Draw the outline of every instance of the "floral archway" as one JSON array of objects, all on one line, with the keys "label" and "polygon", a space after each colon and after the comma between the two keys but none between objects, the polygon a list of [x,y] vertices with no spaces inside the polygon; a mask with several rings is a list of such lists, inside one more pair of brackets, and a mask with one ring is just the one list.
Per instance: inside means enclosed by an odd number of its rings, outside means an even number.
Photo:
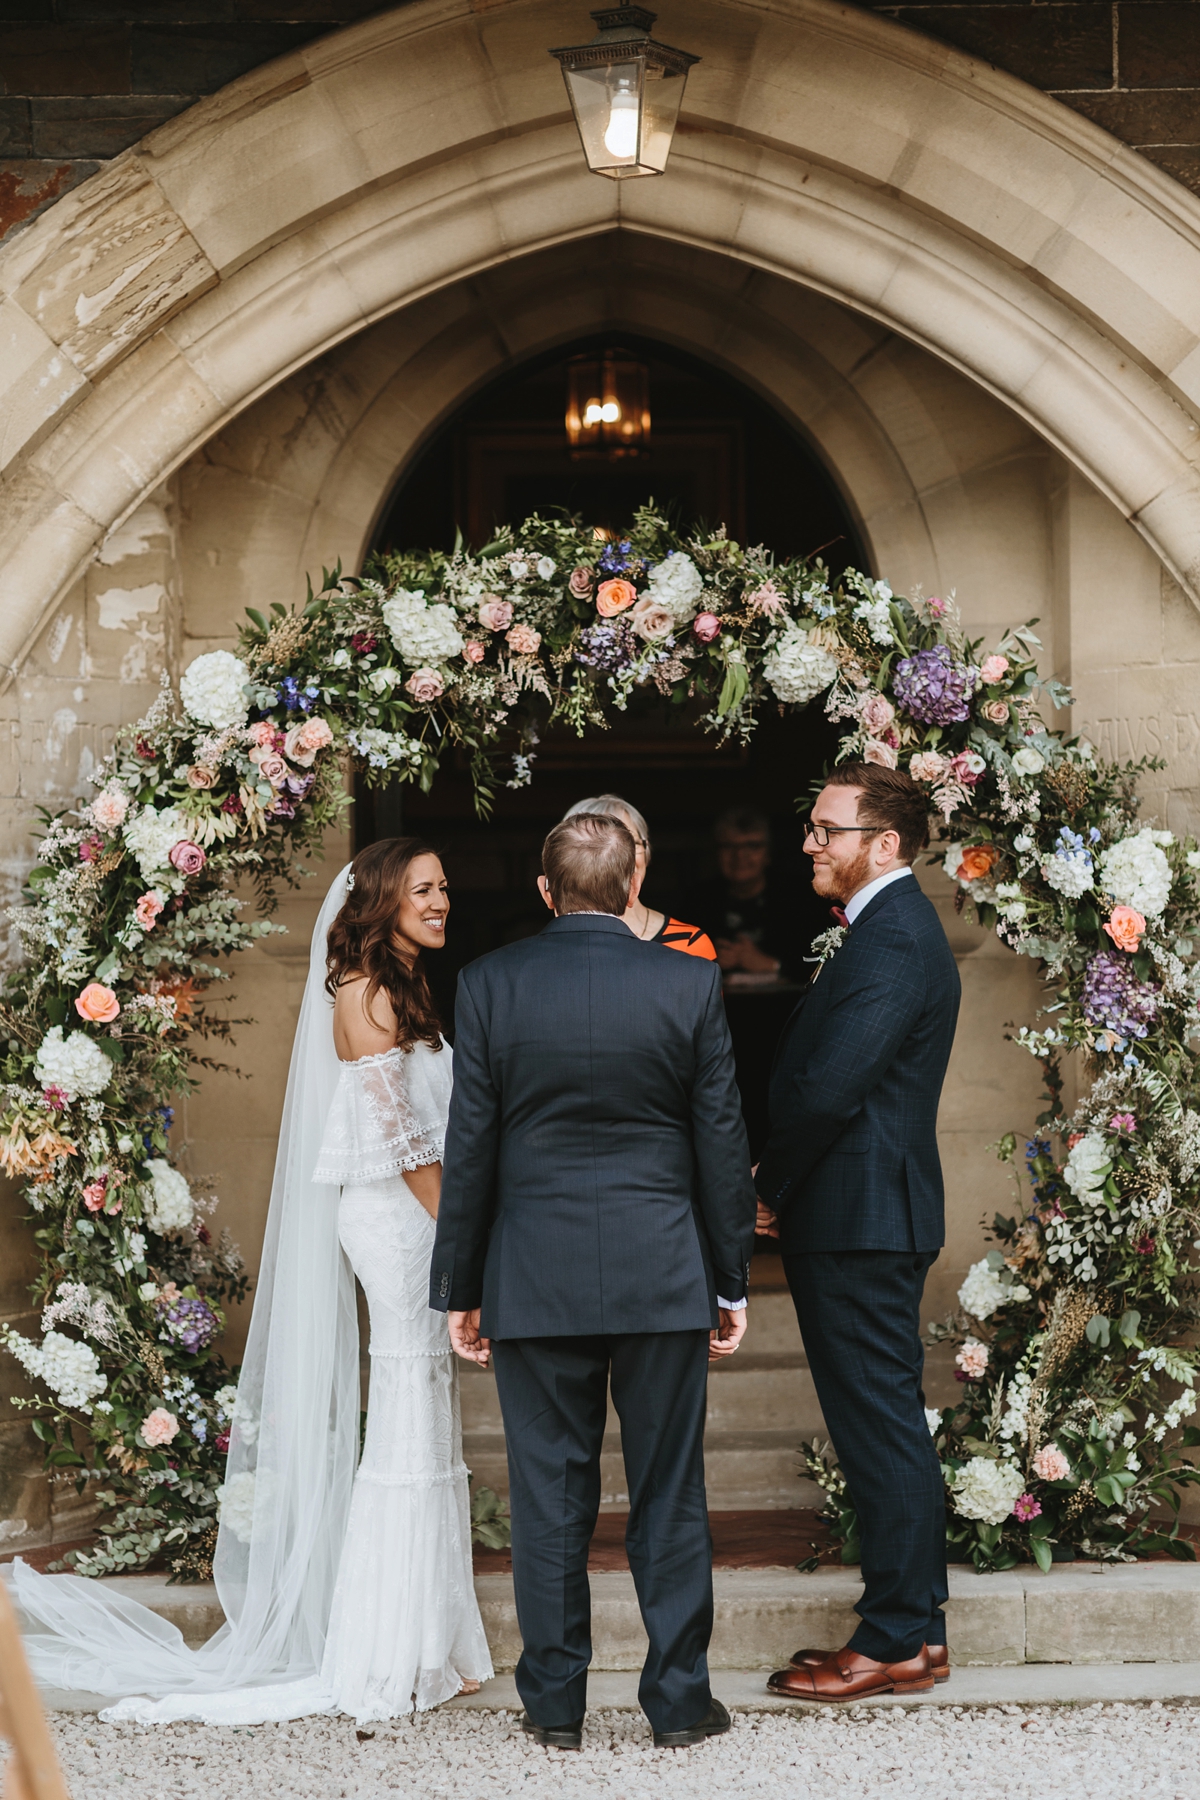
[{"label": "floral archway", "polygon": [[[218,1348],[225,1304],[247,1288],[237,1248],[207,1225],[215,1199],[197,1194],[170,1158],[171,1101],[198,1079],[231,1027],[208,1007],[230,955],[271,930],[273,893],[344,810],[347,762],[370,783],[412,779],[427,788],[447,750],[468,755],[481,811],[500,780],[524,786],[548,726],[600,731],[641,686],[700,712],[704,730],[747,739],[762,709],[823,705],[844,728],[839,754],[906,768],[927,790],[947,874],[984,924],[1046,972],[1046,1015],[1016,1035],[1046,1070],[1048,1105],[1025,1149],[1030,1185],[960,1289],[960,1310],[939,1332],[956,1340],[961,1403],[929,1418],[947,1478],[951,1538],[979,1567],[1163,1548],[1191,1556],[1172,1519],[1192,1470],[1195,1350],[1200,1110],[1195,1054],[1200,994],[1200,849],[1138,819],[1140,764],[1110,765],[1042,716],[1070,696],[1036,669],[1037,637],[1014,629],[989,653],[966,638],[950,601],[896,596],[886,582],[740,547],[722,534],[684,536],[647,508],[624,540],[603,542],[569,522],[526,521],[477,553],[392,556],[361,581],[329,572],[301,609],[251,615],[238,649],[199,656],[145,719],[121,732],[87,807],[49,819],[19,921],[26,957],[7,982],[0,1167],[23,1181],[40,1258],[41,1341],[3,1334],[40,1391],[28,1405],[52,1470],[74,1470],[107,1510],[103,1542],[73,1565],[94,1575],[163,1559],[184,1578],[208,1573],[218,1514],[245,1529],[245,1498],[222,1489],[230,1432],[251,1431]],[[1091,1088],[1071,1118],[1062,1111],[1062,1056],[1080,1056]],[[812,1453],[813,1469],[836,1496],[839,1477]],[[837,953],[837,931],[817,941],[822,956]]]}]

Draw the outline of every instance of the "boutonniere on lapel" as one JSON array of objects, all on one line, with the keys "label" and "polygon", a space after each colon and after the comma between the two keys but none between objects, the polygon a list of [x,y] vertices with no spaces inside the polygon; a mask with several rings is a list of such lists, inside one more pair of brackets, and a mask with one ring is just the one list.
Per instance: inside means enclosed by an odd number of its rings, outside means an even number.
[{"label": "boutonniere on lapel", "polygon": [[812,940],[811,949],[817,960],[817,966],[811,978],[815,981],[826,963],[839,949],[849,934],[847,926],[836,925],[819,934]]}]

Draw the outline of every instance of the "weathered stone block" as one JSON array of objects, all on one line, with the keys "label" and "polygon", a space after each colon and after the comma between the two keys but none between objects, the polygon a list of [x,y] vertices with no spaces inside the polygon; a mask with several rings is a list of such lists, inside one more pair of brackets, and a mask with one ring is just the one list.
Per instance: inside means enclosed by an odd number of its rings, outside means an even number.
[{"label": "weathered stone block", "polygon": [[176,95],[140,95],[37,97],[32,102],[31,133],[34,153],[43,156],[110,158],[114,156],[193,103],[198,95],[187,92]]},{"label": "weathered stone block", "polygon": [[1127,143],[1139,148],[1148,145],[1188,145],[1200,143],[1200,88],[1189,89],[1064,95],[1073,108]]},{"label": "weathered stone block", "polygon": [[1026,1660],[1033,1662],[1101,1663],[1121,1661],[1189,1661],[1200,1638],[1200,1565],[1145,1565],[1112,1569],[1085,1564],[1054,1568],[1046,1577],[1026,1577]]},{"label": "weathered stone block", "polygon": [[1140,146],[1141,153],[1169,175],[1194,192],[1200,193],[1200,148],[1184,146],[1147,146]]},{"label": "weathered stone block", "polygon": [[4,72],[4,81],[10,95],[116,93],[129,91],[130,71],[129,34],[127,26],[116,22],[92,27],[19,27],[0,30],[0,65]]},{"label": "weathered stone block", "polygon": [[[1110,86],[1113,78],[1112,51],[1112,14],[1109,4],[1070,4],[987,6],[903,6],[893,14],[902,23],[928,33],[992,63],[1043,89],[1097,88]],[[1128,79],[1122,42],[1122,77]]]},{"label": "weathered stone block", "polygon": [[25,98],[0,99],[0,155],[13,158],[24,158],[32,155],[32,135],[29,100]]},{"label": "weathered stone block", "polygon": [[22,160],[0,160],[0,241],[18,232],[58,199],[97,171],[101,164],[94,161],[76,163],[46,160],[26,159]]},{"label": "weathered stone block", "polygon": [[1013,1572],[982,1577],[965,1569],[950,1569],[948,1582],[950,1597],[945,1609],[952,1664],[956,1666],[1018,1664],[1026,1659],[1026,1581],[1023,1573]]},{"label": "weathered stone block", "polygon": [[1157,4],[1151,3],[1127,4],[1120,7],[1120,73],[1122,86],[1133,88],[1178,88],[1200,81],[1200,9],[1189,3]]}]

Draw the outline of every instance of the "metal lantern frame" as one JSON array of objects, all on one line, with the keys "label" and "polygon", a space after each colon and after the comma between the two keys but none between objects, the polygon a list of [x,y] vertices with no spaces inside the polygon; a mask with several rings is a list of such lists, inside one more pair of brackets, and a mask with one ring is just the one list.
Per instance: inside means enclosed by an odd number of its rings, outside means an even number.
[{"label": "metal lantern frame", "polygon": [[[599,455],[611,460],[641,456],[648,451],[651,426],[648,370],[644,362],[616,345],[595,353],[585,353],[571,358],[568,364],[568,397],[565,422],[573,460]],[[588,418],[589,404],[603,409],[600,417]]]},{"label": "metal lantern frame", "polygon": [[597,37],[588,44],[554,49],[548,52],[559,61],[586,160],[592,173],[615,179],[664,174],[683,97],[688,71],[700,58],[660,42],[649,36],[657,15],[639,6],[601,9],[590,14],[598,27]]}]

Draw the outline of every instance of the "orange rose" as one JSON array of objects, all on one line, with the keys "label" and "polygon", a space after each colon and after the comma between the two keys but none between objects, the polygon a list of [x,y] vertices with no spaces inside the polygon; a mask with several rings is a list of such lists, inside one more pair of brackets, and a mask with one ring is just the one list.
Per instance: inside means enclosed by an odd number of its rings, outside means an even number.
[{"label": "orange rose", "polygon": [[88,983],[75,1001],[75,1008],[80,1017],[89,1022],[98,1023],[109,1023],[117,1018],[121,1009],[115,993],[108,987],[98,982]]},{"label": "orange rose", "polygon": [[998,854],[990,844],[965,847],[962,852],[958,872],[958,879],[972,881],[983,879],[989,872],[996,860]]},{"label": "orange rose", "polygon": [[631,582],[620,578],[612,578],[602,583],[597,590],[596,601],[596,609],[601,616],[606,618],[615,616],[633,604],[637,597],[636,590]]},{"label": "orange rose", "polygon": [[1103,929],[1120,950],[1131,953],[1138,949],[1141,937],[1146,930],[1146,920],[1138,911],[1126,905],[1117,905],[1113,910]]}]

